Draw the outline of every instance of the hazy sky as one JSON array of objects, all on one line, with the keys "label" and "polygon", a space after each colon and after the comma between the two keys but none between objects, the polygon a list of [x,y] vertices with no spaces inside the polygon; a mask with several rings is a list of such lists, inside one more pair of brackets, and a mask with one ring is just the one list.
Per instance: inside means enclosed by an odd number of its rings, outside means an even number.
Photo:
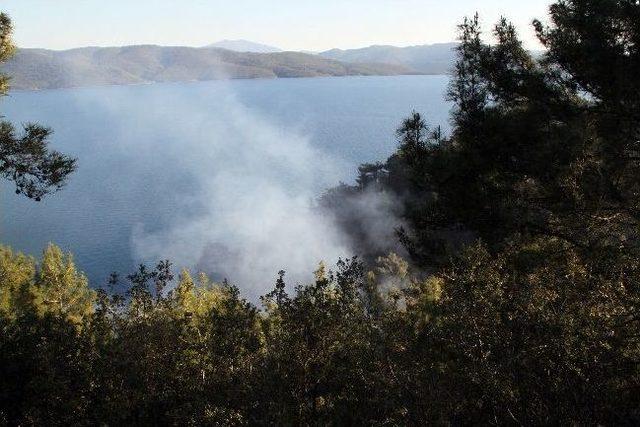
[{"label": "hazy sky", "polygon": [[549,0],[276,0],[1,0],[0,10],[8,12],[14,21],[16,43],[22,47],[38,47],[61,49],[90,45],[97,46],[147,44],[201,46],[223,39],[245,39],[277,46],[289,50],[326,50],[334,47],[351,48],[376,44],[409,45],[450,41],[455,38],[455,27],[462,17],[478,11],[487,27],[503,15],[509,17],[519,28],[523,38],[531,48],[536,46],[530,26],[532,18],[545,18]]}]

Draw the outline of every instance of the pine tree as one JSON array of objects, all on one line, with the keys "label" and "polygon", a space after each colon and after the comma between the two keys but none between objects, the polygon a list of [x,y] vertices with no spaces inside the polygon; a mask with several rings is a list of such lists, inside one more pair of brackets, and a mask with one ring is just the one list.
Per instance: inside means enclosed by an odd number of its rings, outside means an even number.
[{"label": "pine tree", "polygon": [[42,260],[32,292],[35,298],[34,302],[40,315],[51,315],[65,319],[74,324],[80,324],[91,315],[94,309],[95,293],[89,288],[86,276],[77,270],[71,254],[64,254],[60,248],[51,243],[44,251]]},{"label": "pine tree", "polygon": [[14,318],[18,315],[24,312],[30,302],[30,298],[29,291],[34,282],[36,266],[35,260],[31,257],[26,256],[20,253],[15,253],[8,247],[0,246],[0,316]]},{"label": "pine tree", "polygon": [[[64,186],[68,177],[76,168],[76,160],[60,153],[48,149],[49,139],[52,133],[51,129],[32,123],[26,124],[21,133],[17,132],[14,126],[8,121],[0,121],[0,175],[14,183],[16,187],[16,194],[22,194],[37,201],[46,195],[55,192]],[[13,28],[10,18],[5,13],[0,13],[0,64],[6,62],[16,50],[11,37]],[[8,93],[10,78],[0,73],[0,98]]]}]

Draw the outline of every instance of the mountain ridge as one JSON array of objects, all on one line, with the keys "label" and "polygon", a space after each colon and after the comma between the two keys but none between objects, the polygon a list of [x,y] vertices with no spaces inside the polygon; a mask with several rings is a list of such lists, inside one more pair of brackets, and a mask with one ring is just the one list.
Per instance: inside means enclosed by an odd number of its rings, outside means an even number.
[{"label": "mountain ridge", "polygon": [[372,45],[367,47],[352,49],[333,49],[319,53],[321,57],[356,64],[361,63],[383,63],[407,67],[424,74],[445,74],[449,72],[455,61],[455,48],[459,45],[455,41],[445,43],[438,43],[400,47],[389,45]]},{"label": "mountain ridge", "polygon": [[19,49],[14,57],[1,67],[0,71],[10,76],[12,88],[18,90],[35,90],[93,86],[138,84],[160,82],[202,81],[227,79],[276,78],[301,77],[395,75],[422,74],[413,69],[402,65],[375,63],[350,63],[324,57],[297,52],[255,53],[234,51],[212,47],[193,47],[142,45],[133,45],[118,47],[83,47],[60,51],[41,49]]}]

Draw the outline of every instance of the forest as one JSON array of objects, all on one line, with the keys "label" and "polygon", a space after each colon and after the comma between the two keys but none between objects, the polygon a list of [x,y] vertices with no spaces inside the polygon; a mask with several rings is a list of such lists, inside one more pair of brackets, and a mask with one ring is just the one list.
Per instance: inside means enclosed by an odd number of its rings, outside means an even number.
[{"label": "forest", "polygon": [[[256,305],[242,297],[240,284],[216,283],[200,272],[175,271],[169,259],[122,276],[114,273],[105,284],[89,283],[70,255],[50,244],[39,259],[0,247],[0,425],[542,425],[637,425],[640,421],[640,4],[637,0],[559,0],[550,7],[548,21],[532,22],[545,53],[535,57],[524,47],[513,25],[505,18],[484,35],[477,14],[460,24],[457,58],[447,94],[455,106],[451,114],[452,131],[447,135],[416,111],[399,126],[397,152],[381,163],[361,165],[357,183],[328,190],[319,200],[356,240],[364,224],[347,206],[367,190],[394,194],[404,226],[395,231],[403,253],[379,253],[364,240],[358,257],[317,266],[314,282],[290,288],[285,271],[279,272],[271,290]],[[20,130],[4,120],[0,126],[0,172],[24,196],[37,200],[61,189],[76,167],[76,160],[48,148],[49,130],[33,123]],[[12,22],[3,14],[0,20],[0,62],[12,54]],[[6,95],[10,81],[3,77],[0,88]]]}]

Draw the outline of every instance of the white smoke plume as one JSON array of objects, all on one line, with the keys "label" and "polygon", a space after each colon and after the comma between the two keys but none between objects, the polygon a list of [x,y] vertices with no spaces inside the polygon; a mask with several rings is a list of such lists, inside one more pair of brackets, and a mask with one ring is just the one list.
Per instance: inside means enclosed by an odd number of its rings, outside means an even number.
[{"label": "white smoke plume", "polygon": [[[334,217],[314,208],[315,200],[325,189],[337,185],[347,170],[357,168],[312,144],[311,137],[299,128],[293,128],[268,119],[250,106],[241,103],[229,88],[221,91],[221,82],[212,93],[205,88],[195,94],[177,86],[168,98],[166,91],[159,95],[136,98],[124,92],[121,99],[94,99],[106,114],[116,114],[119,127],[114,138],[125,164],[117,164],[127,178],[118,178],[121,185],[147,189],[144,200],[132,200],[131,203],[157,203],[165,212],[168,205],[177,207],[170,215],[162,214],[158,219],[139,217],[131,235],[131,248],[137,261],[152,264],[162,259],[170,259],[176,268],[187,268],[212,274],[217,281],[226,278],[241,288],[244,294],[253,300],[271,289],[278,271],[286,269],[288,283],[308,282],[321,260],[331,265],[339,258],[353,256],[355,246],[336,224]],[[383,194],[371,193],[356,199],[348,209],[362,209],[367,245],[394,239],[392,230],[397,221],[391,212],[392,201]],[[186,191],[175,193],[176,181]]]},{"label": "white smoke plume", "polygon": [[320,261],[332,262],[350,254],[349,246],[329,218],[312,209],[312,201],[323,186],[330,185],[336,180],[339,160],[312,146],[308,137],[295,130],[275,125],[236,100],[232,93],[219,100],[220,107],[215,112],[195,111],[190,123],[193,129],[180,129],[169,117],[163,118],[154,113],[152,127],[165,122],[169,138],[184,138],[186,147],[175,154],[175,160],[185,164],[189,172],[196,179],[197,194],[184,196],[184,206],[197,206],[196,212],[177,211],[171,222],[161,229],[147,230],[142,224],[136,228],[132,237],[133,252],[138,258],[150,262],[167,257],[178,267],[196,268],[237,283],[248,295],[255,297],[271,287],[278,270],[285,269],[291,281],[307,281]]}]

